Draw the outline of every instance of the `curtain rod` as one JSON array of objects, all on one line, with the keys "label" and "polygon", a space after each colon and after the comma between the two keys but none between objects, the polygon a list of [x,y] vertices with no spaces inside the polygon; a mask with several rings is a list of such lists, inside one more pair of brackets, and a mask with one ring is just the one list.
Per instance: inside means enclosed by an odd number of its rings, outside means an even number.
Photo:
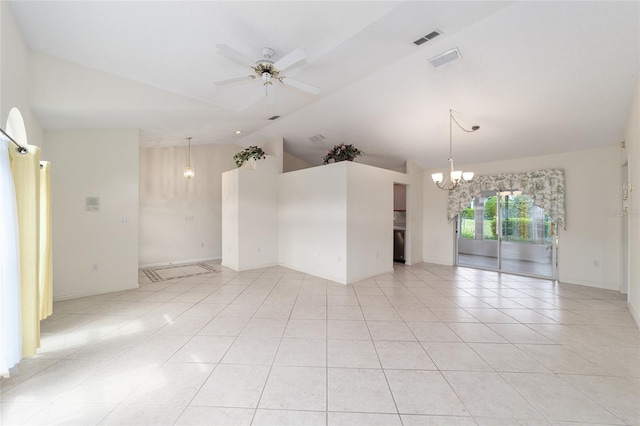
[{"label": "curtain rod", "polygon": [[21,154],[25,154],[29,153],[27,148],[22,146],[10,136],[2,129],[0,127],[0,131],[4,137],[5,137],[16,145],[16,151]]}]

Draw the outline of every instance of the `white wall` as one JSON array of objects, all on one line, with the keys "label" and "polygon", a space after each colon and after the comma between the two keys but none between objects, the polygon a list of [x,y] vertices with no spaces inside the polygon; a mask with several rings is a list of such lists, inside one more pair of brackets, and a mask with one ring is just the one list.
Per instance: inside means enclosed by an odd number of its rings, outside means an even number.
[{"label": "white wall", "polygon": [[[17,107],[20,111],[24,121],[29,144],[43,147],[43,135],[42,130],[30,107],[29,97],[33,79],[30,64],[30,50],[27,46],[13,14],[10,3],[5,1],[0,1],[0,127],[5,128],[9,112],[13,107]],[[41,160],[49,160],[44,156]]]},{"label": "white wall", "polygon": [[352,162],[341,162],[282,174],[280,178],[280,264],[307,273],[342,283],[349,283],[393,270],[393,182],[408,183],[410,178],[404,174]]},{"label": "white wall", "polygon": [[[138,129],[118,130],[96,130],[50,131],[45,132],[46,146],[43,157],[52,162],[51,180],[52,192],[53,238],[53,283],[54,299],[59,300],[134,288],[138,285]],[[85,208],[85,200],[87,196],[100,198],[100,212],[88,212]]]},{"label": "white wall", "polygon": [[630,194],[630,208],[628,238],[629,250],[629,272],[628,295],[628,306],[637,324],[640,328],[640,262],[637,260],[640,259],[640,142],[640,79],[639,79],[634,92],[633,99],[624,135],[624,139],[627,147],[626,153],[628,161],[629,181],[633,184],[635,188]]},{"label": "white wall", "polygon": [[183,177],[183,171],[188,161],[188,149],[185,142],[185,147],[175,147],[140,149],[140,238],[139,261],[142,266],[176,263],[185,263],[211,259],[220,259],[222,255],[222,188],[221,177],[223,172],[236,168],[233,157],[240,149],[233,145],[191,145],[191,164],[194,169],[195,177],[189,180]]},{"label": "white wall", "polygon": [[278,177],[282,168],[282,157],[267,156],[267,158],[257,161],[255,170],[241,168],[225,172],[222,176],[222,219],[224,225],[222,235],[222,265],[240,271],[260,268],[278,264],[279,249],[278,244]]},{"label": "white wall", "polygon": [[345,282],[347,274],[346,258],[347,254],[347,162],[333,164],[286,173],[279,176],[279,232],[280,264],[303,272],[338,282]]},{"label": "white wall", "polygon": [[284,144],[284,139],[281,137],[277,137],[269,140],[265,142],[262,146],[263,150],[267,155],[279,158],[280,159],[277,164],[278,166],[278,173],[282,173],[283,171]]},{"label": "white wall", "polygon": [[377,275],[393,271],[393,226],[394,186],[393,177],[396,173],[362,164],[345,162],[347,167],[347,282],[350,283]]},{"label": "white wall", "polygon": [[285,173],[288,172],[300,170],[307,168],[312,167],[312,165],[284,151],[283,156],[283,170]]},{"label": "white wall", "polygon": [[[498,162],[466,165],[462,168],[482,175],[550,168],[563,168],[565,172],[565,186],[566,230],[559,230],[559,279],[563,282],[618,290],[620,285],[620,238],[621,226],[619,218],[607,214],[608,211],[619,209],[621,193],[619,161],[621,149],[617,146],[545,156],[524,158]],[[453,225],[446,220],[447,192],[437,189],[431,179],[431,171],[424,171],[424,261],[443,264],[452,264],[454,259],[454,238]],[[598,261],[600,266],[594,266],[594,261]]]},{"label": "white wall", "polygon": [[423,261],[423,196],[423,170],[413,162],[407,161],[406,168],[406,173],[409,179],[407,189],[407,207],[406,216],[407,222],[405,234],[405,264],[410,265],[420,263]]},{"label": "white wall", "polygon": [[222,188],[221,200],[222,204],[221,214],[222,224],[221,243],[222,265],[238,271],[240,267],[239,236],[239,179],[240,169],[234,169],[223,173],[221,182]]}]

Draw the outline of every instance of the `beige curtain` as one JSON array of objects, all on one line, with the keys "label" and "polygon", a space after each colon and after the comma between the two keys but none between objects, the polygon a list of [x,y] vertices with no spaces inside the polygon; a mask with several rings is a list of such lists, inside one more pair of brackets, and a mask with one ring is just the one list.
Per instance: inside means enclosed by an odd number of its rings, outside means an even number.
[{"label": "beige curtain", "polygon": [[40,210],[39,206],[40,196],[40,147],[27,145],[29,152],[25,154],[19,154],[14,150],[10,150],[11,166],[15,187],[19,229],[21,291],[22,333],[22,354],[24,358],[34,355],[40,343],[39,274],[39,218]]},{"label": "beige curtain", "polygon": [[39,243],[39,320],[49,317],[52,313],[53,302],[52,287],[52,231],[51,198],[50,173],[51,164],[48,162],[40,162],[40,192]]},{"label": "beige curtain", "polygon": [[17,211],[14,181],[10,165],[10,157],[7,140],[0,138],[0,376],[8,377],[10,369],[14,367],[22,358],[21,294],[20,279],[19,241]]}]

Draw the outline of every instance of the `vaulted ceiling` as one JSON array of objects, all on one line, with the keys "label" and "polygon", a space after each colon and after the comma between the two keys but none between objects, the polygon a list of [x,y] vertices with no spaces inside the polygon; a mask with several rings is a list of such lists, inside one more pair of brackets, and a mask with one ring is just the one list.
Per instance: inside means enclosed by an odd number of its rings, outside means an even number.
[{"label": "vaulted ceiling", "polygon": [[[259,144],[273,137],[284,137],[286,151],[317,165],[328,148],[339,143],[352,143],[366,153],[361,162],[391,168],[400,167],[407,158],[424,168],[440,167],[446,162],[449,138],[449,109],[456,110],[465,125],[478,124],[482,128],[471,135],[453,128],[454,156],[458,164],[548,154],[620,143],[640,65],[640,2],[575,2],[309,1],[23,1],[12,1],[12,8],[28,45],[33,51],[33,110],[45,129],[140,127],[142,147],[185,144],[185,138],[192,135],[194,144],[235,143],[239,145]],[[286,70],[286,75],[321,88],[317,96],[277,83],[269,97],[258,79],[219,88],[213,82],[251,74],[251,70],[220,53],[218,44],[226,44],[249,58],[260,60],[262,47],[272,47],[276,61],[297,47],[306,52],[306,59]],[[428,60],[453,48],[459,49],[460,59],[435,68]],[[412,42],[436,29],[441,35],[419,46]],[[326,138],[316,143],[308,139],[317,134]]]}]

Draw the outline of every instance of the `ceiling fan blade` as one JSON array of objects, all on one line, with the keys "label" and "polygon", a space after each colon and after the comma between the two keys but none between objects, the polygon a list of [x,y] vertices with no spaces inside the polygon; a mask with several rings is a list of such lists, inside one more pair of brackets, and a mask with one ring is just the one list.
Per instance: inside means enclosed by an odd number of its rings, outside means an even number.
[{"label": "ceiling fan blade", "polygon": [[282,77],[282,82],[293,87],[306,92],[313,94],[320,94],[320,88],[288,77]]},{"label": "ceiling fan blade", "polygon": [[249,81],[253,79],[253,76],[241,76],[243,77],[239,77],[218,81],[217,81],[213,83],[217,86],[223,86],[230,85],[235,83]]},{"label": "ceiling fan blade", "polygon": [[255,61],[249,58],[236,50],[225,44],[217,44],[216,46],[221,54],[226,57],[245,66],[251,67],[255,66]]},{"label": "ceiling fan blade", "polygon": [[299,62],[306,58],[306,54],[301,48],[296,48],[285,56],[274,63],[274,67],[280,71],[282,71]]}]

